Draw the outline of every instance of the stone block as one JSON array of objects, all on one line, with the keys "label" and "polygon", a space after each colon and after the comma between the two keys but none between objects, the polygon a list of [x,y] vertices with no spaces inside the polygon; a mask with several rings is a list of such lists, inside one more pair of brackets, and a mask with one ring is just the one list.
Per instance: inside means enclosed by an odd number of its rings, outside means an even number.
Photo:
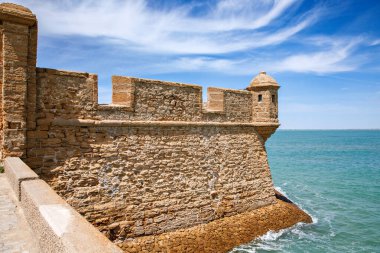
[{"label": "stone block", "polygon": [[37,139],[44,139],[48,138],[48,131],[27,131],[27,136],[28,138]]}]

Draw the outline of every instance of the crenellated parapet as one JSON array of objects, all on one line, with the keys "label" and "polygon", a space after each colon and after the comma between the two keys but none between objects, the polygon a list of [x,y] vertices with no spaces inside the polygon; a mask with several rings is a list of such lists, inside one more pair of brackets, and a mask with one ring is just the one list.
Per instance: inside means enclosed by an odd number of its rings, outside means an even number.
[{"label": "crenellated parapet", "polygon": [[169,82],[131,77],[112,76],[112,104],[98,104],[98,88],[97,75],[93,74],[63,71],[50,69],[37,68],[38,89],[37,99],[39,108],[54,113],[54,117],[71,118],[77,117],[81,118],[86,117],[90,119],[119,119],[123,117],[127,120],[170,121],[195,121],[240,122],[245,123],[252,122],[252,97],[250,92],[243,90],[237,90],[218,88],[208,88],[207,93],[208,98],[205,106],[202,100],[202,87],[198,85]]},{"label": "crenellated parapet", "polygon": [[93,74],[63,71],[58,70],[37,68],[37,108],[48,113],[50,117],[66,119],[84,119],[138,121],[172,121],[195,122],[223,122],[248,123],[260,125],[278,126],[277,114],[270,113],[277,108],[277,103],[267,102],[267,97],[263,103],[257,102],[256,92],[251,91],[209,87],[207,91],[207,102],[202,101],[202,87],[198,85],[169,82],[131,77],[112,76],[112,104],[98,104],[98,83],[97,75]]},{"label": "crenellated parapet", "polygon": [[[252,87],[252,85],[245,90],[239,90],[209,87],[207,91],[207,101],[203,103],[202,87],[198,85],[170,82],[130,77],[112,76],[112,104],[98,104],[98,79],[96,74],[63,71],[50,69],[37,68],[37,104],[38,110],[46,112],[50,119],[56,118],[65,119],[84,119],[104,121],[109,120],[119,120],[124,122],[135,121],[146,121],[154,124],[160,121],[170,122],[172,121],[185,123],[189,122],[208,123],[212,122],[221,123],[226,122],[238,124],[242,123],[256,126],[256,130],[261,134],[264,141],[278,128],[277,92],[278,86],[268,86],[261,85]],[[40,121],[44,121],[44,114],[40,114]]]}]

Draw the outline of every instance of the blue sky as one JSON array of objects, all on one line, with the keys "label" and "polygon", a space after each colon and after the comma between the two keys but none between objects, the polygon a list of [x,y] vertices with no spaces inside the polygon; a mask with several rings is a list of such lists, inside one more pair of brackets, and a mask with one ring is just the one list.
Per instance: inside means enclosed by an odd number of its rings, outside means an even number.
[{"label": "blue sky", "polygon": [[204,1],[112,0],[103,1],[89,0],[65,0],[59,1],[21,0],[15,2],[29,7],[36,15],[39,21],[38,66],[95,73],[99,74],[99,103],[109,103],[111,99],[111,75],[121,75],[198,84],[205,87],[211,86],[244,89],[260,70],[265,70],[276,79],[281,86],[279,98],[281,129],[380,129],[380,1],[372,0],[353,1],[239,0]]}]

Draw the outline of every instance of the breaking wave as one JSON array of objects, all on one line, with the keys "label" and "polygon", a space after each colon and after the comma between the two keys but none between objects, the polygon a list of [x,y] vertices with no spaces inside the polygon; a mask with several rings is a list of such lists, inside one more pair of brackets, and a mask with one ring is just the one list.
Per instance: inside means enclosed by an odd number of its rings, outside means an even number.
[{"label": "breaking wave", "polygon": [[[294,203],[305,212],[311,216],[313,221],[312,224],[307,224],[300,222],[291,227],[277,231],[270,231],[247,244],[241,245],[233,249],[230,253],[255,253],[259,250],[261,252],[270,252],[283,251],[286,245],[287,241],[294,240],[296,236],[298,240],[299,239],[306,239],[311,240],[315,239],[313,235],[302,230],[318,222],[318,218],[314,216],[304,209],[303,209],[301,205],[291,199],[292,202]],[[275,187],[275,189],[286,197],[290,199],[286,192],[280,187]]]}]

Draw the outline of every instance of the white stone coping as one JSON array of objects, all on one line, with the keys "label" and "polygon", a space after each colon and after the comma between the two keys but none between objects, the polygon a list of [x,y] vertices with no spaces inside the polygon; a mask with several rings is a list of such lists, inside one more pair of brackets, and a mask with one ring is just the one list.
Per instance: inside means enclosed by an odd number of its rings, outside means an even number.
[{"label": "white stone coping", "polygon": [[20,202],[27,220],[39,240],[39,244],[41,252],[78,253],[122,253],[123,251],[109,240],[64,200],[44,181],[39,178],[20,158],[10,157],[5,159],[6,169],[9,181],[33,175],[37,176],[27,180],[16,181],[22,186],[19,189],[21,198]]}]

